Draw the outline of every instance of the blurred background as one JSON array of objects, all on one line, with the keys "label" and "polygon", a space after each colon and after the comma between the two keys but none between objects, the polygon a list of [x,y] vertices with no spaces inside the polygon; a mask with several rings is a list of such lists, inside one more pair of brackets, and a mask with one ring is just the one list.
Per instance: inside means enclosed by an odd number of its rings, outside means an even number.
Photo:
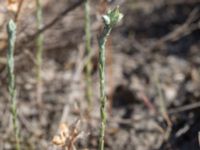
[{"label": "blurred background", "polygon": [[[125,17],[113,30],[108,40],[106,48],[106,71],[107,117],[107,125],[105,139],[105,149],[112,150],[199,150],[198,136],[200,120],[200,0],[90,0],[91,38],[91,54],[85,55],[85,34],[84,5],[82,0],[42,0],[43,22],[42,28],[37,29],[36,8],[35,0],[0,0],[0,119],[0,149],[5,150],[14,149],[14,140],[10,110],[10,104],[7,83],[6,55],[7,43],[6,25],[11,18],[16,20],[17,27],[15,57],[15,67],[17,98],[17,105],[22,149],[27,150],[59,149],[51,141],[58,131],[61,122],[74,126],[75,121],[80,119],[80,125],[76,128],[84,135],[74,143],[77,149],[97,149],[100,123],[99,106],[98,45],[98,38],[102,30],[103,25],[101,15],[118,4]],[[41,82],[38,87],[36,54],[37,50],[36,39],[39,34],[44,36],[41,76]],[[90,107],[86,97],[87,82],[85,76],[86,72],[85,65],[91,57],[91,86],[92,91]]]}]

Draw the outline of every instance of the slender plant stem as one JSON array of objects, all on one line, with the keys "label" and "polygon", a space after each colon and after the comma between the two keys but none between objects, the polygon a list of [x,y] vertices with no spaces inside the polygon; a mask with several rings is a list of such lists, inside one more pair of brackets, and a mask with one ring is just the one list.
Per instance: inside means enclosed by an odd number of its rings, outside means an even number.
[{"label": "slender plant stem", "polygon": [[122,14],[119,12],[119,8],[117,6],[116,8],[111,11],[110,11],[105,15],[103,17],[104,24],[104,28],[102,33],[99,39],[99,64],[98,62],[99,69],[100,87],[100,100],[101,106],[100,106],[101,124],[100,130],[99,145],[99,150],[104,150],[104,140],[106,124],[106,116],[107,118],[106,109],[106,103],[105,82],[105,61],[106,63],[105,48],[106,42],[111,31],[114,25],[118,23],[122,18]]},{"label": "slender plant stem", "polygon": [[12,119],[13,129],[15,134],[16,146],[16,150],[20,150],[20,144],[19,127],[17,121],[17,115],[16,98],[15,80],[14,69],[14,51],[15,47],[16,31],[16,26],[13,20],[10,20],[7,26],[8,40],[7,60],[8,74],[8,88],[10,96],[11,108]]},{"label": "slender plant stem", "polygon": [[[36,42],[36,46],[37,50],[36,54],[37,68],[37,99],[38,103],[41,103],[42,93],[42,81],[41,77],[42,67],[42,63],[43,47],[43,34],[39,34],[37,37]],[[37,23],[37,29],[39,30],[41,29],[43,24],[42,11],[41,1],[40,0],[36,0],[37,12],[36,11]]]},{"label": "slender plant stem", "polygon": [[111,28],[104,28],[104,30],[101,37],[99,41],[99,49],[100,47],[99,54],[99,69],[100,85],[100,100],[101,106],[100,106],[101,122],[100,137],[99,146],[99,150],[103,150],[104,148],[104,138],[105,134],[106,120],[106,102],[105,85],[105,46],[106,42],[111,30]]},{"label": "slender plant stem", "polygon": [[[91,51],[91,39],[90,22],[90,5],[89,0],[85,0],[85,5],[84,3],[85,9],[85,37],[86,35],[85,42],[85,47],[86,55],[90,55]],[[88,102],[88,107],[89,109],[87,110],[91,110],[92,106],[92,80],[91,76],[92,66],[91,58],[90,58],[87,63],[86,66],[86,75],[85,73],[86,79],[86,98]]]}]

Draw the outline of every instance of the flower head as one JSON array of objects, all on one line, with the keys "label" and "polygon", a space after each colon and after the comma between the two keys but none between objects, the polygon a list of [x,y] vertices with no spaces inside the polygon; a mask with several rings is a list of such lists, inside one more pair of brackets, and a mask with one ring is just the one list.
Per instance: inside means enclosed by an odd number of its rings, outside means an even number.
[{"label": "flower head", "polygon": [[120,14],[119,7],[118,5],[117,7],[112,10],[108,11],[108,13],[107,14],[103,16],[104,23],[109,26],[112,27],[118,23],[123,18],[123,14],[121,12]]}]

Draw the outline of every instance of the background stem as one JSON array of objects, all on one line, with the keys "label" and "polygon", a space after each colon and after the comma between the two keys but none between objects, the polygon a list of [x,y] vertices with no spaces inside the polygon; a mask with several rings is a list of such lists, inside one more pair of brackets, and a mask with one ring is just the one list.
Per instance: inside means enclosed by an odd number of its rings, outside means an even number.
[{"label": "background stem", "polygon": [[[89,0],[85,0],[85,5],[84,3],[85,9],[85,37],[86,35],[85,42],[85,49],[87,57],[89,54],[90,56],[91,50],[91,39],[90,22],[90,7]],[[91,110],[92,106],[92,80],[91,76],[92,66],[91,58],[90,58],[87,63],[86,66],[86,75],[85,73],[86,79],[86,98],[88,102],[88,110]]]},{"label": "background stem", "polygon": [[[42,81],[41,77],[42,67],[42,63],[43,59],[42,61],[43,49],[43,36],[44,35],[40,34],[37,36],[36,43],[36,47],[37,51],[36,53],[37,69],[37,102],[40,103],[41,103],[42,95]],[[37,29],[39,30],[41,29],[43,24],[42,11],[41,1],[40,0],[36,0],[37,12],[36,11],[37,23]]]}]

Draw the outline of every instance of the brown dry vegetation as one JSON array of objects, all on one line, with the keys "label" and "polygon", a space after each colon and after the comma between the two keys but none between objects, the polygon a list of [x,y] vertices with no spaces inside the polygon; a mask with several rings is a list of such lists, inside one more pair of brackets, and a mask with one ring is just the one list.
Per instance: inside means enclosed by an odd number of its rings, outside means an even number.
[{"label": "brown dry vegetation", "polygon": [[[113,30],[107,46],[107,66],[106,75],[108,103],[112,101],[108,109],[107,125],[105,139],[105,149],[112,150],[199,150],[198,136],[200,120],[200,17],[200,0],[112,0],[107,5],[108,9],[119,4],[124,17],[122,22]],[[93,103],[91,111],[89,113],[85,92],[86,84],[84,74],[84,65],[88,58],[84,53],[85,38],[84,27],[84,9],[81,3],[71,9],[67,13],[59,14],[82,0],[42,0],[44,24],[45,30],[40,31],[44,36],[44,50],[42,70],[42,103],[38,105],[36,87],[36,55],[35,39],[37,32],[35,15],[36,9],[34,0],[24,0],[17,22],[17,37],[15,53],[15,66],[17,97],[18,120],[19,120],[22,149],[29,150],[60,149],[51,143],[52,139],[59,131],[60,123],[65,123],[73,127],[76,121],[81,120],[77,129],[81,136],[75,143],[76,149],[97,149],[100,123],[99,104],[99,88],[97,63],[98,59],[98,49],[97,38],[101,30],[102,24],[101,15],[105,8],[98,0],[91,1],[91,16],[92,54],[88,57],[92,57],[92,85],[93,93],[92,97]],[[14,149],[14,138],[11,119],[9,97],[7,87],[6,54],[7,41],[6,26],[8,20],[15,17],[7,5],[5,0],[0,0],[0,119],[0,149],[5,150]],[[53,24],[48,24],[57,17]]]}]

